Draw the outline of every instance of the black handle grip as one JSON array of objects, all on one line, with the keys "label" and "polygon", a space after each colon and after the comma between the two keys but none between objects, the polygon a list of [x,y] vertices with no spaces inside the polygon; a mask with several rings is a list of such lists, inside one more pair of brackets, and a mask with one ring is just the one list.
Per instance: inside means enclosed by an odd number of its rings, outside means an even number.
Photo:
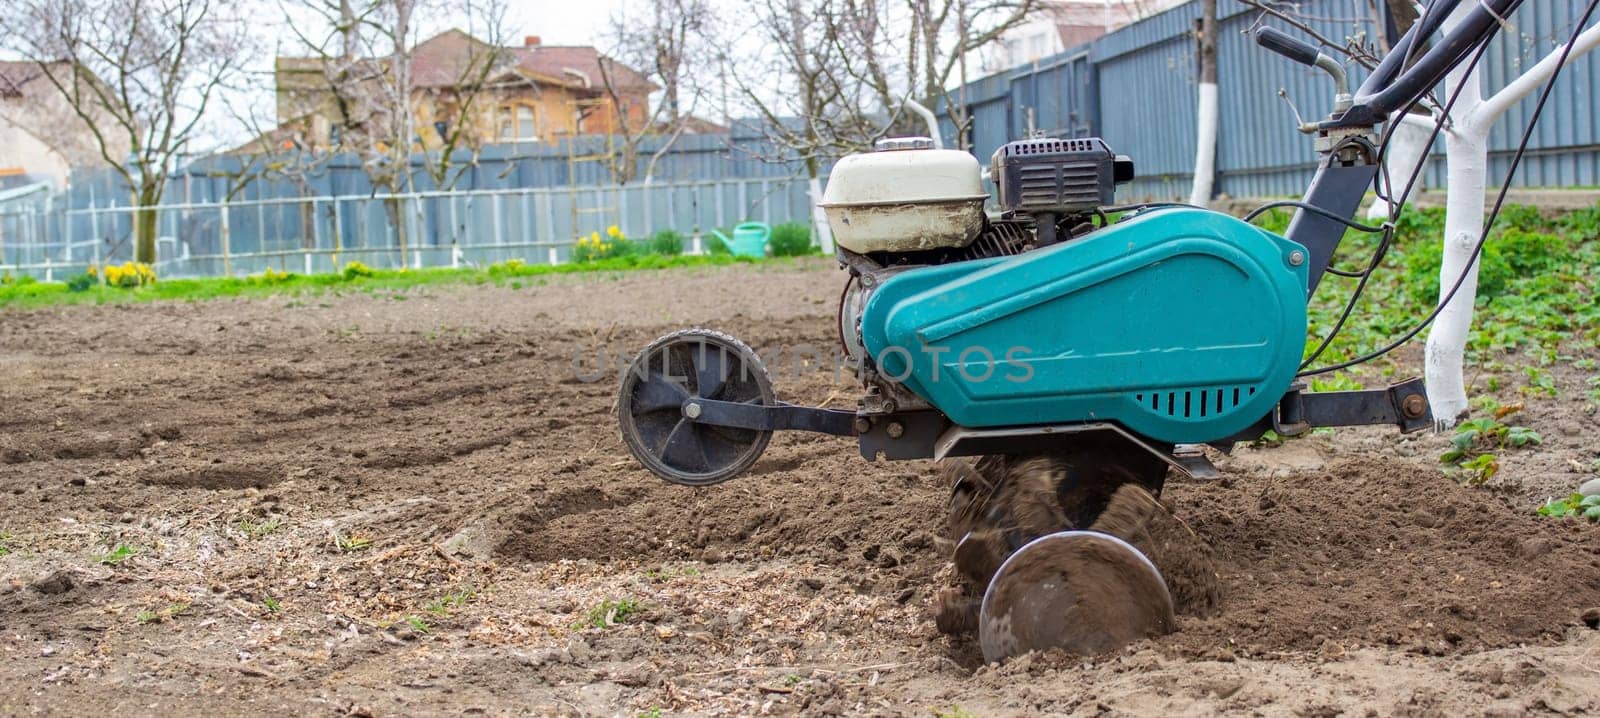
[{"label": "black handle grip", "polygon": [[1269,26],[1261,26],[1256,29],[1255,34],[1256,42],[1263,47],[1292,60],[1309,66],[1315,64],[1318,54],[1316,47],[1294,38],[1283,32]]}]

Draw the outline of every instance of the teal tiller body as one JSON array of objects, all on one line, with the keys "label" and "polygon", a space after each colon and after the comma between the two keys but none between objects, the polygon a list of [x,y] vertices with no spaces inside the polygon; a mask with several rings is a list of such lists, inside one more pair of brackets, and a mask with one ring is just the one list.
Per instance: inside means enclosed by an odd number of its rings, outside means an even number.
[{"label": "teal tiller body", "polygon": [[1266,415],[1292,383],[1306,343],[1306,254],[1303,246],[1224,214],[1193,208],[1154,210],[1085,237],[1022,255],[908,270],[888,279],[871,295],[862,318],[864,343],[883,375],[899,380],[961,426],[984,427],[1112,421],[1149,438],[1172,443],[1210,442],[1233,435]]}]

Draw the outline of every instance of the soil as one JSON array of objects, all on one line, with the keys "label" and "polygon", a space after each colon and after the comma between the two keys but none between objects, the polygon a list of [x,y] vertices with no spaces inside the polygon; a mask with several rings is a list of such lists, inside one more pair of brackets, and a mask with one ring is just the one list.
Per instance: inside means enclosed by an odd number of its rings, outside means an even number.
[{"label": "soil", "polygon": [[943,532],[948,488],[931,462],[867,463],[846,439],[781,433],[749,475],[703,490],[664,484],[629,458],[611,416],[617,357],[669,331],[700,324],[739,336],[758,350],[809,345],[823,354],[778,355],[773,378],[782,399],[847,407],[856,390],[830,366],[840,272],[821,262],[552,279],[519,288],[465,287],[305,298],[69,308],[0,313],[0,691],[0,713],[300,712],[310,714],[923,714],[1330,714],[1493,715],[1600,713],[1600,635],[1582,616],[1600,605],[1600,526],[1540,518],[1532,509],[1591,477],[1600,426],[1578,369],[1557,370],[1559,397],[1531,399],[1517,421],[1544,434],[1543,446],[1501,455],[1501,472],[1484,487],[1461,486],[1438,469],[1446,437],[1371,429],[1339,431],[1216,457],[1225,477],[1208,483],[1169,479],[1162,500],[1208,547],[1222,590],[1212,611],[1178,615],[1176,632],[1089,659],[1048,652],[983,666],[975,640],[941,635],[929,609],[953,576]]}]

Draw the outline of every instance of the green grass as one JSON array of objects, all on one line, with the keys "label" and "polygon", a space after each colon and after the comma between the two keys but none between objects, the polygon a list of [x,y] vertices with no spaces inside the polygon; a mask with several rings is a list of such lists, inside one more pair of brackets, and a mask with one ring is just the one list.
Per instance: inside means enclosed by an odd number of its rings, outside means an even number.
[{"label": "green grass", "polygon": [[124,543],[118,543],[111,552],[96,557],[98,563],[113,566],[117,565],[139,553],[139,549]]},{"label": "green grass", "polygon": [[6,556],[14,552],[16,548],[14,543],[15,539],[14,535],[9,532],[0,531],[0,557]]},{"label": "green grass", "polygon": [[[1514,205],[1504,208],[1485,245],[1468,352],[1468,365],[1481,371],[1473,379],[1477,388],[1515,387],[1519,393],[1532,397],[1553,396],[1555,389],[1548,367],[1575,359],[1567,354],[1574,346],[1593,346],[1600,338],[1600,275],[1600,206],[1550,217],[1528,207]],[[1344,329],[1314,364],[1322,366],[1351,359],[1384,346],[1418,323],[1437,305],[1444,213],[1440,208],[1407,209],[1397,223],[1394,242],[1380,263]],[[1309,308],[1308,355],[1337,320],[1358,280],[1326,274]],[[1341,246],[1334,266],[1350,271],[1364,268],[1378,244],[1378,236],[1351,231]],[[1358,375],[1391,377],[1417,373],[1414,358],[1398,351],[1357,371]],[[1286,228],[1291,213],[1273,210],[1257,220],[1256,224],[1280,233]],[[1318,381],[1328,387],[1352,385],[1339,372]],[[1505,354],[1519,355],[1512,369],[1494,363]],[[1427,332],[1412,341],[1419,347]]]},{"label": "green grass", "polygon": [[607,628],[625,623],[628,618],[642,609],[641,604],[633,599],[625,598],[617,601],[606,600],[589,610],[584,619],[573,626],[575,630],[586,628]]},{"label": "green grass", "polygon": [[138,288],[120,288],[92,285],[81,291],[71,291],[66,282],[37,282],[0,284],[0,308],[29,308],[73,304],[102,304],[175,300],[200,301],[228,298],[312,295],[345,291],[381,292],[423,286],[489,284],[522,286],[521,279],[583,273],[617,272],[758,263],[774,260],[720,256],[666,256],[646,254],[560,265],[532,264],[513,260],[480,268],[434,268],[411,270],[376,270],[306,275],[277,272],[236,278],[165,279]]}]

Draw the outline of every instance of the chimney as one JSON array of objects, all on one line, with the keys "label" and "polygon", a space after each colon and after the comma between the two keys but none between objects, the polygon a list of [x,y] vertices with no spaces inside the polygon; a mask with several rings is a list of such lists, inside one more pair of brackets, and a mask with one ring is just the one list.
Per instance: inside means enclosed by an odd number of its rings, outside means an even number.
[{"label": "chimney", "polygon": [[536,35],[526,35],[524,41],[524,47],[537,47],[541,45],[541,37]]}]

